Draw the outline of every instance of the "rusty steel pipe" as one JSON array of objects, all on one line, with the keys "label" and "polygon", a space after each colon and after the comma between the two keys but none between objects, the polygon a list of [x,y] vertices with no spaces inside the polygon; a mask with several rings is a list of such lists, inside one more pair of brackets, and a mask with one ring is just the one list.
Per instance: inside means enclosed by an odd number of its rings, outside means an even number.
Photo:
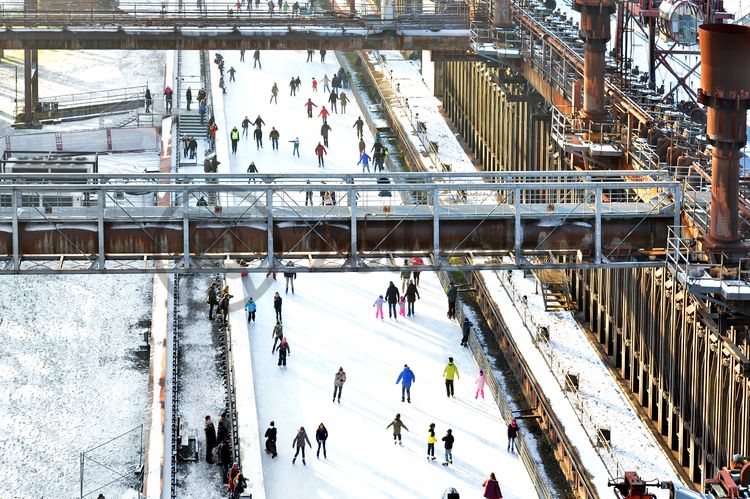
[{"label": "rusty steel pipe", "polygon": [[574,0],[573,9],[581,13],[579,34],[584,43],[584,96],[581,116],[586,120],[594,122],[600,122],[606,117],[605,96],[605,57],[606,45],[611,36],[610,27],[610,16],[615,9],[613,0]]},{"label": "rusty steel pipe", "polygon": [[[433,248],[433,228],[431,222],[423,220],[369,220],[357,222],[357,246],[360,254],[387,254],[393,252],[430,252]],[[138,260],[147,254],[181,254],[184,249],[182,227],[168,222],[152,222],[146,230],[138,226],[107,222],[104,226],[105,253],[121,255],[122,259]],[[351,236],[349,226],[340,220],[321,221],[312,232],[308,223],[275,222],[273,229],[274,253],[278,255],[289,253],[307,253],[314,254],[336,252],[347,257],[351,250]],[[20,251],[23,258],[84,253],[94,258],[98,251],[98,234],[96,230],[61,224],[51,229],[48,223],[22,222],[19,227]],[[189,223],[189,240],[191,255],[197,257],[237,253],[262,255],[267,253],[266,228],[261,224],[238,224],[228,230],[215,224]],[[442,220],[440,226],[441,245],[444,252],[493,251],[512,251],[515,243],[514,219],[492,219],[479,224],[472,220]],[[579,250],[587,256],[595,252],[596,239],[593,221],[569,220],[552,226],[547,219],[524,220],[522,224],[522,250]],[[662,248],[666,243],[668,229],[674,218],[669,216],[644,219],[638,218],[602,219],[602,247],[604,252],[626,253]],[[0,230],[0,254],[11,255],[13,246],[12,233]]]},{"label": "rusty steel pipe", "polygon": [[[724,253],[733,258],[742,256],[748,250],[741,242],[739,231],[739,190],[740,150],[746,145],[746,113],[750,105],[750,65],[737,62],[750,56],[750,28],[736,25],[716,24],[700,26],[699,39],[702,62],[701,87],[698,92],[698,101],[707,106],[707,137],[711,145],[712,167],[711,219],[706,244],[715,253]],[[741,55],[739,59],[733,54]]]},{"label": "rusty steel pipe", "polygon": [[493,0],[493,13],[492,26],[499,28],[508,28],[512,27],[512,23],[511,0]]}]

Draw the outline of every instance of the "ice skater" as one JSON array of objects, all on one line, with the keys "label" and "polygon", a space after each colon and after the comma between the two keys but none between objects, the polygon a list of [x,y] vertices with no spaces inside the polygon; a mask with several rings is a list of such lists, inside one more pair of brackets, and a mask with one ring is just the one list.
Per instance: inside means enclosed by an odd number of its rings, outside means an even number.
[{"label": "ice skater", "polygon": [[517,439],[518,431],[519,427],[515,418],[512,418],[511,422],[507,426],[507,433],[508,441],[507,452],[515,453],[516,448],[515,443],[516,437]]},{"label": "ice skater", "polygon": [[[324,459],[327,459],[326,446],[326,441],[328,437],[328,433],[327,429],[322,421],[316,431],[316,435],[317,449],[316,457],[319,458],[321,447],[323,451]],[[304,457],[304,450],[303,452],[303,459]]]},{"label": "ice skater", "polygon": [[383,297],[383,295],[379,295],[379,296],[375,301],[373,305],[374,308],[376,308],[376,312],[375,316],[377,320],[378,316],[381,320],[384,320],[383,308],[383,304],[385,301]]},{"label": "ice skater", "polygon": [[299,159],[300,155],[299,150],[299,146],[300,142],[298,137],[295,137],[295,139],[289,142],[293,144],[293,149],[292,156],[296,155]]},{"label": "ice skater", "polygon": [[478,397],[481,393],[482,398],[485,398],[484,392],[484,388],[486,380],[485,379],[484,373],[481,369],[478,376],[475,381],[477,388],[475,395],[475,399],[478,399]]},{"label": "ice skater", "polygon": [[271,90],[272,95],[270,101],[269,99],[269,104],[274,101],[277,105],[278,103],[277,98],[279,90],[276,82],[274,82],[274,83]]},{"label": "ice skater", "polygon": [[415,315],[414,307],[416,299],[421,299],[417,288],[412,279],[407,286],[405,294],[408,307],[407,308],[407,318]]},{"label": "ice skater", "polygon": [[272,348],[272,354],[275,352],[277,344],[282,340],[283,336],[283,327],[281,323],[277,321],[272,332],[272,337],[274,341]]},{"label": "ice skater", "polygon": [[400,413],[395,415],[395,419],[385,428],[387,429],[392,427],[393,431],[393,436],[394,444],[395,446],[398,440],[398,445],[402,445],[401,433],[401,429],[409,430],[400,418],[401,417]]},{"label": "ice skater", "polygon": [[305,456],[305,442],[311,448],[312,446],[304,428],[305,427],[300,427],[292,442],[292,448],[297,448],[293,460],[293,465],[296,461],[297,457],[301,449],[303,465],[304,463],[306,466]]},{"label": "ice skater", "polygon": [[278,366],[282,366],[286,367],[287,356],[291,354],[289,345],[287,341],[286,337],[282,337],[280,344],[276,348],[278,351]]},{"label": "ice skater", "polygon": [[448,429],[446,435],[441,439],[444,443],[445,455],[445,461],[442,465],[447,466],[450,464],[453,464],[452,459],[452,450],[454,442],[454,438],[452,434],[452,429]]},{"label": "ice skater", "polygon": [[411,385],[415,382],[415,376],[407,364],[404,364],[404,368],[397,378],[396,383],[397,385],[400,381],[402,385],[402,403],[405,399],[405,395],[409,404],[411,402],[410,397],[410,389]]},{"label": "ice skater", "polygon": [[484,492],[483,497],[486,499],[502,499],[502,493],[498,482],[494,473],[490,473],[488,479],[485,480],[482,485],[484,488]]},{"label": "ice skater", "polygon": [[406,313],[406,299],[404,295],[403,295],[399,297],[399,315],[403,317],[405,317]]},{"label": "ice skater", "polygon": [[277,322],[280,324],[282,323],[282,301],[283,301],[278,292],[275,292],[273,300],[274,304],[274,308]]},{"label": "ice skater", "polygon": [[435,430],[435,424],[431,423],[428,430],[427,445],[427,459],[432,461],[436,460],[434,453],[434,446],[436,441]]},{"label": "ice skater", "polygon": [[334,381],[334,385],[333,400],[334,402],[338,399],[339,404],[342,392],[343,386],[347,379],[346,374],[341,366],[337,372],[336,372]]},{"label": "ice skater", "polygon": [[446,390],[447,397],[454,397],[454,377],[460,380],[460,375],[457,366],[453,362],[453,357],[449,357],[448,363],[444,369],[444,374]]},{"label": "ice skater", "polygon": [[[354,127],[356,127],[357,135],[359,139],[363,139],[363,129],[364,123],[361,117],[358,117],[353,126]],[[363,152],[364,148],[363,147],[360,151],[360,155],[362,151]]]},{"label": "ice skater", "polygon": [[246,304],[245,308],[248,314],[248,323],[253,322],[255,322],[256,310],[256,304],[251,296]]},{"label": "ice skater", "polygon": [[327,154],[326,148],[319,142],[315,149],[315,153],[318,159],[318,166],[322,169],[325,165],[324,159],[324,155]]},{"label": "ice skater", "polygon": [[271,421],[268,429],[266,430],[265,435],[266,440],[265,444],[266,452],[270,454],[272,458],[277,457],[277,447],[276,443],[277,439],[277,430],[275,427],[274,421]]},{"label": "ice skater", "polygon": [[455,319],[455,309],[457,297],[457,293],[458,291],[454,283],[451,283],[447,292],[448,304],[448,308],[447,317],[450,319]]},{"label": "ice skater", "polygon": [[369,174],[370,170],[369,165],[371,159],[365,150],[361,155],[357,164],[357,165],[362,164],[362,172],[365,173],[365,169]]},{"label": "ice skater", "polygon": [[294,269],[294,262],[290,261],[286,263],[286,268],[284,272],[284,275],[286,283],[286,289],[285,293],[289,294],[288,293],[291,284],[291,290],[293,295],[295,293],[294,288],[294,280],[296,280],[297,275]]},{"label": "ice skater", "polygon": [[400,294],[397,288],[391,280],[386,292],[385,297],[388,303],[389,311],[389,317],[397,320],[397,316],[396,305],[400,297]]},{"label": "ice skater", "polygon": [[468,347],[468,342],[470,333],[473,323],[469,319],[465,317],[462,326],[462,339],[460,345],[464,347]]}]

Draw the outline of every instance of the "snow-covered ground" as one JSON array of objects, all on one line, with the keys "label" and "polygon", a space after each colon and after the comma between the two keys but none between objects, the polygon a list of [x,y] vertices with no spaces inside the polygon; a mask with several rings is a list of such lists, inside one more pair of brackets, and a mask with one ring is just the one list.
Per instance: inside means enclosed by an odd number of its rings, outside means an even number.
[{"label": "snow-covered ground", "polygon": [[182,325],[179,348],[182,368],[180,376],[180,398],[178,414],[183,421],[187,422],[191,435],[194,431],[200,443],[200,454],[198,462],[178,464],[178,497],[188,499],[194,498],[219,497],[223,490],[221,482],[221,468],[216,464],[212,465],[205,462],[205,443],[203,425],[205,416],[210,415],[216,426],[225,402],[224,380],[220,375],[218,353],[218,340],[213,337],[211,323],[206,316],[205,295],[211,279],[200,275],[181,279],[180,321]]},{"label": "snow-covered ground", "polygon": [[[664,452],[636,413],[581,329],[570,313],[550,313],[545,311],[542,296],[535,294],[534,278],[524,278],[522,271],[514,271],[512,281],[519,296],[526,296],[530,312],[537,324],[549,326],[550,341],[559,369],[549,370],[544,352],[538,348],[523,321],[513,301],[513,294],[506,291],[506,280],[494,271],[483,271],[482,275],[494,300],[503,312],[503,316],[516,343],[529,364],[538,366],[534,373],[563,425],[567,435],[576,447],[600,494],[605,494],[608,475],[605,460],[611,474],[616,474],[612,461],[600,457],[586,434],[594,429],[580,423],[577,409],[571,403],[558,384],[569,370],[580,375],[580,390],[586,409],[600,426],[611,429],[613,451],[623,470],[637,471],[643,479],[671,480],[677,483],[682,483]],[[660,499],[669,497],[668,491],[652,490]]]},{"label": "snow-covered ground", "polygon": [[[75,497],[79,492],[79,453],[105,442],[146,422],[146,382],[148,378],[148,353],[143,336],[148,329],[152,278],[145,276],[26,276],[0,278],[4,292],[0,297],[0,331],[3,338],[0,348],[0,498]],[[114,479],[115,475],[94,461],[123,473],[132,473],[139,463],[140,430],[106,445],[86,456],[85,491],[91,491]],[[126,489],[122,482],[101,489],[106,497],[117,497]]]}]

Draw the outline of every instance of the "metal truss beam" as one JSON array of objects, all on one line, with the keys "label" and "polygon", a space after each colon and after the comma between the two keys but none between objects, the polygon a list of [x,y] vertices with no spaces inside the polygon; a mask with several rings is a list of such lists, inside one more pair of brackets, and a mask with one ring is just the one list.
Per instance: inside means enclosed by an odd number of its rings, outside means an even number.
[{"label": "metal truss beam", "polygon": [[[442,268],[443,259],[476,255],[503,256],[512,250],[518,261],[539,251],[576,251],[581,255],[569,261],[579,269],[591,265],[655,266],[645,252],[666,248],[668,232],[679,212],[679,182],[656,180],[664,173],[602,172],[573,173],[381,174],[376,179],[371,175],[260,175],[247,180],[248,175],[126,175],[62,176],[7,175],[0,185],[0,252],[10,263],[5,270],[20,272],[49,272],[49,265],[32,263],[59,259],[59,269],[110,272],[136,261],[142,270],[155,260],[173,261],[176,269],[220,268],[225,260],[243,261],[249,269],[274,270],[281,260],[308,259],[310,272],[359,268],[370,271],[395,269],[377,262],[395,256],[421,256],[433,261],[433,269]],[[322,200],[319,206],[304,206],[308,191]],[[157,206],[153,201],[167,193],[173,206]],[[403,204],[400,199],[415,199],[417,203]],[[636,192],[655,193],[649,199]],[[55,179],[69,184],[50,184]],[[74,183],[86,179],[89,184]]]}]

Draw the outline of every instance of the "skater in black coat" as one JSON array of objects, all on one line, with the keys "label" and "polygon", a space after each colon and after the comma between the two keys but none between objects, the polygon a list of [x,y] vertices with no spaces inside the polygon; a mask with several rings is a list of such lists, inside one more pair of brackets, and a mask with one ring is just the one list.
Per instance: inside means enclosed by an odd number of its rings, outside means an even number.
[{"label": "skater in black coat", "polygon": [[448,310],[447,315],[449,319],[455,319],[455,307],[457,299],[457,293],[458,291],[455,284],[451,283],[449,288],[447,292],[448,302]]},{"label": "skater in black coat", "polygon": [[279,354],[278,361],[278,366],[282,366],[286,367],[287,356],[290,355],[290,348],[286,338],[284,337],[281,341],[277,348]]},{"label": "skater in black coat", "polygon": [[318,445],[317,452],[317,458],[319,458],[321,447],[322,447],[324,458],[327,459],[326,448],[326,441],[328,437],[328,432],[324,424],[321,422],[316,432],[316,440]]},{"label": "skater in black coat", "polygon": [[462,326],[462,335],[461,346],[468,347],[468,341],[471,328],[473,324],[468,318],[464,318]]},{"label": "skater in black coat", "polygon": [[452,434],[452,430],[448,428],[446,435],[441,439],[444,443],[445,455],[445,461],[443,464],[445,467],[452,463],[452,448],[455,440]]},{"label": "skater in black coat", "polygon": [[385,294],[386,301],[388,302],[389,310],[389,318],[393,318],[397,320],[397,311],[396,306],[398,302],[400,295],[399,290],[391,280]]},{"label": "skater in black coat", "polygon": [[276,315],[276,320],[278,323],[282,323],[282,317],[281,313],[282,309],[282,299],[277,291],[274,294],[274,308]]},{"label": "skater in black coat", "polygon": [[266,430],[265,435],[266,441],[265,445],[267,453],[271,454],[274,459],[277,455],[277,448],[276,444],[277,436],[277,430],[274,425],[274,421],[270,421],[270,427]]},{"label": "skater in black coat", "polygon": [[213,459],[212,454],[213,450],[216,445],[217,441],[217,437],[214,425],[212,421],[210,415],[205,417],[204,429],[206,441],[206,462],[213,465]]},{"label": "skater in black coat", "polygon": [[413,280],[410,280],[405,293],[406,298],[407,302],[407,316],[414,316],[414,306],[416,299],[420,299],[420,296],[416,286]]}]

